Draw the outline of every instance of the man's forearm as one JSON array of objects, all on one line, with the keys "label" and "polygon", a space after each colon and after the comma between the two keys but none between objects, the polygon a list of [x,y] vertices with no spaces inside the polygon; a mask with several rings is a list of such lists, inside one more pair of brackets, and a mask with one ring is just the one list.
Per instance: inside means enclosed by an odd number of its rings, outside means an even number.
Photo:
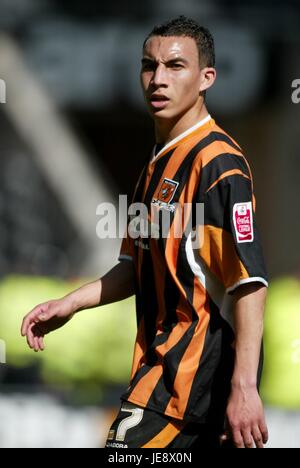
[{"label": "man's forearm", "polygon": [[87,284],[67,295],[66,299],[71,302],[73,311],[78,311],[95,307],[119,301],[128,297],[134,294],[134,275],[132,262],[128,261],[122,261],[111,269],[108,273],[98,280]]},{"label": "man's forearm", "polygon": [[259,284],[254,283],[246,285],[240,286],[236,291],[234,295],[234,315],[236,339],[235,348],[235,363],[232,381],[232,385],[226,412],[228,428],[222,436],[220,440],[224,441],[231,435],[235,446],[239,448],[252,448],[255,443],[257,448],[262,448],[268,439],[268,432],[264,415],[263,405],[258,393],[257,386],[257,375],[263,330],[263,320],[266,295],[266,288]]},{"label": "man's forearm", "polygon": [[237,289],[234,295],[234,317],[236,337],[235,349],[236,353],[235,364],[232,382],[232,386],[244,386],[253,387],[257,385],[257,375],[263,330],[263,320],[267,288],[257,283],[244,285]]}]

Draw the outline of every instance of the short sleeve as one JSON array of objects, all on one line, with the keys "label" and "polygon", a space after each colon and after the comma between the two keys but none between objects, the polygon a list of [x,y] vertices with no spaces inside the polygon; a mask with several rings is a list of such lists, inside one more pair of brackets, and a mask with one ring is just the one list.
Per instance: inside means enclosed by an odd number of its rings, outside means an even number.
[{"label": "short sleeve", "polygon": [[255,200],[250,172],[241,171],[241,167],[236,167],[218,177],[214,182],[210,182],[201,196],[204,207],[204,239],[199,251],[200,256],[210,270],[221,282],[225,288],[227,293],[231,293],[240,285],[252,282],[259,282],[268,287],[268,280],[259,232],[257,226],[255,210]]},{"label": "short sleeve", "polygon": [[[120,251],[118,259],[119,261],[126,260],[133,261],[134,259],[135,246],[134,244],[135,240],[129,233],[128,229],[130,221],[130,217],[128,216],[126,229],[121,243]],[[134,194],[132,199],[132,203],[141,202],[142,193],[145,181],[146,174],[147,164],[145,164],[141,172],[137,183],[134,190]]]},{"label": "short sleeve", "polygon": [[126,232],[125,230],[124,236],[121,243],[120,251],[118,259],[120,261],[126,260],[133,261],[134,255],[134,240],[128,233],[128,227],[126,227]]}]

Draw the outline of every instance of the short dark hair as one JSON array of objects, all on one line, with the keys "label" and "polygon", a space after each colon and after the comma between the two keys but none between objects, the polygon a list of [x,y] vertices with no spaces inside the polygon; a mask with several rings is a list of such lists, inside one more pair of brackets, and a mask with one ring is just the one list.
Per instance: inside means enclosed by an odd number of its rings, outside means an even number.
[{"label": "short dark hair", "polygon": [[215,67],[215,53],[214,40],[212,35],[208,29],[202,26],[194,20],[181,15],[160,25],[155,26],[145,39],[143,46],[143,49],[147,42],[151,37],[156,36],[170,37],[177,36],[190,37],[194,39],[198,48],[200,66],[207,67]]}]

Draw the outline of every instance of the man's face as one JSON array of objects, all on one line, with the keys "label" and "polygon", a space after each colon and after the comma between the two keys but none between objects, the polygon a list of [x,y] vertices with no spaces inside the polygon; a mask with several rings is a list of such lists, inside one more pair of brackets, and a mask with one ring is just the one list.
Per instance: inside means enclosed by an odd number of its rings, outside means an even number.
[{"label": "man's face", "polygon": [[144,94],[150,114],[155,118],[164,119],[175,119],[183,115],[190,109],[198,104],[200,99],[201,74],[198,50],[195,40],[189,37],[171,37],[153,36],[147,42],[144,49],[141,72],[141,82]]}]

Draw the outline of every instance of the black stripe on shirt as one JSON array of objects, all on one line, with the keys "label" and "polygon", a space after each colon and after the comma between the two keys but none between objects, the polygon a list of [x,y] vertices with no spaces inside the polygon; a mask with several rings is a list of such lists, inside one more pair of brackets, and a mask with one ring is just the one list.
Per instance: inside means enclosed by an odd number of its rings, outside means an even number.
[{"label": "black stripe on shirt", "polygon": [[[186,256],[185,247],[187,239],[184,234],[179,247],[176,269],[176,275],[178,279],[183,287],[187,297],[192,315],[191,321],[191,325],[185,334],[179,341],[163,358],[164,368],[169,370],[167,374],[165,372],[158,382],[148,403],[150,408],[151,405],[155,406],[159,405],[159,407],[163,406],[163,411],[165,411],[170,399],[173,395],[173,389],[174,383],[181,360],[193,337],[199,318],[199,317],[193,306],[194,286],[194,275],[189,266]],[[178,323],[178,319],[175,306],[177,306],[180,296],[178,288],[175,284],[173,279],[169,273],[169,284],[166,282],[165,297],[166,319],[164,323],[166,325],[167,321],[173,325],[175,317]],[[172,365],[168,367],[167,363],[170,358]],[[176,299],[174,299],[174,294]]]},{"label": "black stripe on shirt", "polygon": [[149,408],[154,407],[159,407],[164,412],[168,405],[170,400],[174,395],[174,384],[177,374],[179,366],[193,338],[197,324],[197,321],[191,323],[187,330],[175,346],[172,347],[165,355],[163,359],[164,367],[164,371],[153,391],[147,405]]},{"label": "black stripe on shirt", "polygon": [[149,210],[154,193],[166,167],[168,163],[176,148],[174,148],[167,153],[163,156],[159,158],[155,163],[155,161],[150,164],[155,164],[155,167],[150,181],[143,201],[148,208]]},{"label": "black stripe on shirt", "polygon": [[242,152],[242,149],[227,135],[220,132],[211,132],[211,134],[209,134],[213,137],[213,141],[222,141],[226,143],[233,148],[239,152]]},{"label": "black stripe on shirt", "polygon": [[234,349],[231,347],[234,340],[234,334],[230,326],[221,316],[219,310],[210,298],[209,302],[210,310],[210,322],[206,334],[204,347],[196,374],[194,378],[185,414],[199,419],[199,423],[208,423],[222,431],[223,427],[226,405],[230,390],[230,384],[233,370],[234,358]]},{"label": "black stripe on shirt", "polygon": [[250,178],[251,176],[247,165],[244,157],[228,153],[222,153],[209,162],[201,171],[201,178],[198,190],[199,194],[198,197],[202,199],[204,194],[212,184],[220,178],[222,174],[228,171],[233,170],[240,170],[244,174]]},{"label": "black stripe on shirt", "polygon": [[[214,141],[214,136],[213,138],[210,133],[208,136],[204,138],[191,149],[185,158],[184,158],[172,179],[173,180],[179,183],[173,198],[172,200],[172,204],[178,203],[181,195],[183,191],[190,176],[191,171],[193,163],[199,152],[208,146]],[[158,243],[161,253],[163,254],[166,247],[166,238],[159,238]],[[168,224],[168,230],[170,230],[172,226],[174,220],[175,212],[170,212],[170,221]],[[164,232],[160,221],[160,233]]]}]

